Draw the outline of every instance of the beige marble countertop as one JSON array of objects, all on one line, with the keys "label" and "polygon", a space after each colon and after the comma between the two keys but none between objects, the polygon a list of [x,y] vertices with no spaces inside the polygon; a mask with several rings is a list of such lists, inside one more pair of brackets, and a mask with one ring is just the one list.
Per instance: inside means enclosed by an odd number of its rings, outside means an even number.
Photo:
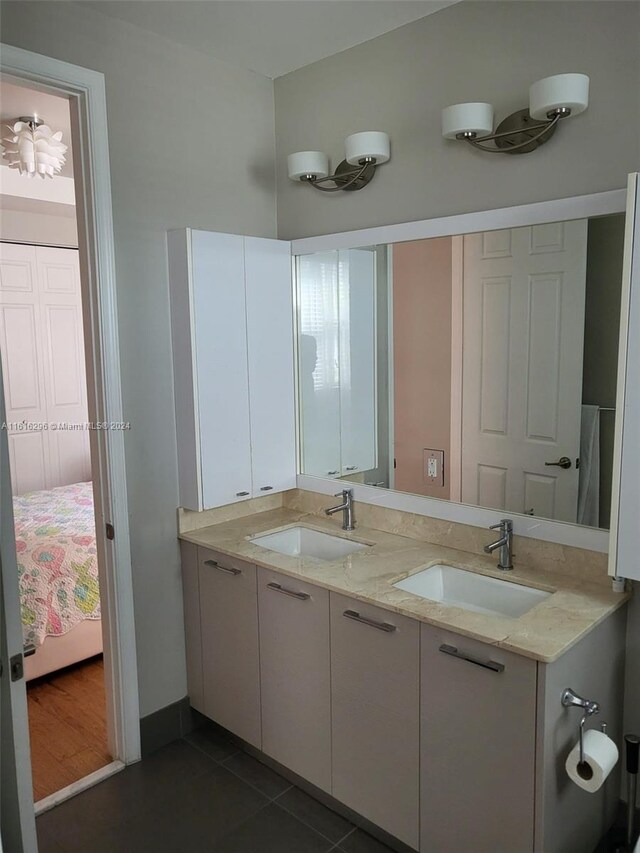
[{"label": "beige marble countertop", "polygon": [[[601,579],[580,577],[579,567],[570,572],[546,571],[519,566],[515,555],[515,568],[507,574],[496,569],[496,556],[486,557],[360,526],[352,534],[337,530],[335,523],[303,512],[281,508],[246,516],[181,533],[182,539],[319,586],[453,632],[489,643],[546,663],[553,662],[604,619],[627,601],[630,596],[612,592],[610,579],[605,573]],[[551,596],[518,618],[487,615],[428,600],[394,587],[394,583],[431,565],[440,562],[496,578],[553,592]],[[284,555],[253,544],[251,539],[257,535],[282,529],[296,524],[371,545],[336,561]]]}]

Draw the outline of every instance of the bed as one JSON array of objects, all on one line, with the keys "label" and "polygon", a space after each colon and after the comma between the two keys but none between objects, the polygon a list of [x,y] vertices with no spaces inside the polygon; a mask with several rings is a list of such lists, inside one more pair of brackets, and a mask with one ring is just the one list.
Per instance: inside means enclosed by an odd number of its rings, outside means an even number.
[{"label": "bed", "polygon": [[35,654],[25,659],[25,670],[27,681],[98,654],[102,651],[101,618],[92,487],[91,482],[82,482],[13,497],[15,529],[20,592],[21,614],[25,646],[36,646]]}]

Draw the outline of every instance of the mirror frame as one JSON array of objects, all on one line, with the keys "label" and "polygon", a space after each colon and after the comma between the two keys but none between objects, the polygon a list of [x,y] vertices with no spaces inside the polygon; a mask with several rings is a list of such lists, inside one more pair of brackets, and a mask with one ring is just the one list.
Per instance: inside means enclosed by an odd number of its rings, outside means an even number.
[{"label": "mirror frame", "polygon": [[[627,209],[627,188],[599,193],[529,204],[369,228],[293,240],[291,244],[292,257],[330,250],[366,247],[447,236],[460,236],[472,233],[625,213]],[[349,482],[356,501],[448,521],[485,528],[499,521],[505,512],[450,501]],[[610,531],[510,512],[515,534],[559,544],[605,553],[609,552]],[[301,474],[299,408],[299,399],[296,409],[298,424],[298,439],[297,488],[334,496],[337,480]],[[294,276],[294,304],[297,304],[297,283]],[[624,359],[625,353],[622,341],[618,359]],[[614,460],[614,482],[617,477]]]}]

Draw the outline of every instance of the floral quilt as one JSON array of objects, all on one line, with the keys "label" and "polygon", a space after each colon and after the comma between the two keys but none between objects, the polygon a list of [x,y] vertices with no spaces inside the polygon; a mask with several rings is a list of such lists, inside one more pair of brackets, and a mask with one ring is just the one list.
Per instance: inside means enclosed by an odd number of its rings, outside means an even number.
[{"label": "floral quilt", "polygon": [[42,644],[47,636],[58,636],[66,633],[85,619],[101,619],[100,606],[92,483],[85,482],[14,496],[13,501],[23,629],[25,643]]}]

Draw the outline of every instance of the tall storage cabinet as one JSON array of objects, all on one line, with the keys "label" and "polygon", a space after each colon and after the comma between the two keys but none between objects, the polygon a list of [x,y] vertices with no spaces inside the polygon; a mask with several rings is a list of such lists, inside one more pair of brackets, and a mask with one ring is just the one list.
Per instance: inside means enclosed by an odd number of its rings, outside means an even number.
[{"label": "tall storage cabinet", "polygon": [[289,242],[186,229],[168,233],[175,394],[178,447],[180,505],[196,511],[295,487],[296,472],[293,332],[290,246]]}]

